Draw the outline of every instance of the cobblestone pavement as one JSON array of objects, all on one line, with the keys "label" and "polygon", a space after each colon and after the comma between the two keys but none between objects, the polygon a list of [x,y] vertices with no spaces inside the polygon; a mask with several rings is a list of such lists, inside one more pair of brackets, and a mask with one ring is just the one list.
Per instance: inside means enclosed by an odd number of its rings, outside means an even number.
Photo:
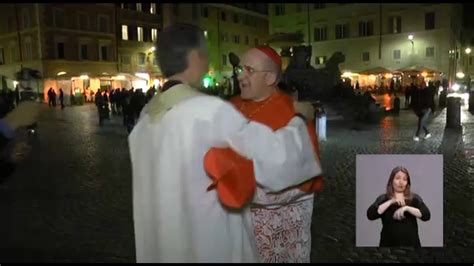
[{"label": "cobblestone pavement", "polygon": [[[359,131],[350,130],[342,120],[328,121],[328,141],[321,143],[322,161],[328,179],[325,190],[316,200],[313,222],[313,262],[355,262],[458,261],[463,262],[474,261],[474,205],[471,198],[474,187],[474,143],[473,116],[463,112],[463,132],[444,129],[445,111],[440,113],[429,125],[433,135],[431,139],[417,143],[412,141],[416,119],[409,111],[402,111],[399,117],[387,117],[378,125],[366,125]],[[19,166],[15,173],[0,183],[0,207],[2,214],[0,221],[0,262],[135,262],[132,210],[131,173],[126,134],[119,117],[112,118],[111,123],[99,128],[96,110],[92,104],[78,107],[68,107],[62,111],[49,109],[41,115],[38,139],[32,142],[31,152]],[[444,240],[446,248],[428,248],[417,251],[410,249],[355,248],[355,160],[357,154],[376,154],[380,153],[391,154],[444,154],[445,191],[444,195],[445,203]]]},{"label": "cobblestone pavement", "polygon": [[98,116],[94,104],[78,107],[68,107],[62,111],[49,109],[42,114],[39,123],[38,141],[33,142],[31,154],[23,161],[14,174],[0,184],[0,208],[2,212],[0,220],[0,262],[134,262],[135,258],[132,211],[131,175],[126,134],[118,119],[103,128],[98,127]]},{"label": "cobblestone pavement", "polygon": [[[312,262],[474,262],[474,206],[472,198],[474,190],[474,116],[468,113],[463,106],[462,116],[463,130],[445,130],[446,109],[434,115],[428,127],[433,135],[431,139],[416,142],[412,141],[416,128],[417,118],[408,110],[402,110],[399,116],[387,116],[377,125],[364,125],[360,131],[351,130],[344,121],[328,121],[328,142],[321,142],[322,162],[328,180],[325,191],[319,195],[315,202],[315,210],[313,218]],[[355,174],[356,154],[444,154],[444,248],[425,248],[418,250],[406,248],[355,248]]]}]

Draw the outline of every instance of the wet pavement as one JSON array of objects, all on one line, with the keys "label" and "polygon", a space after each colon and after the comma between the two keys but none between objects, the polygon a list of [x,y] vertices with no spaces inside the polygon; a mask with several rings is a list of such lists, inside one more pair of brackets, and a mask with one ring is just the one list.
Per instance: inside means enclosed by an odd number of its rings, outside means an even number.
[{"label": "wet pavement", "polygon": [[[474,190],[474,117],[463,110],[463,131],[445,130],[445,110],[438,114],[429,124],[433,138],[416,143],[412,140],[417,119],[409,110],[402,110],[399,116],[387,116],[379,124],[363,125],[359,131],[351,130],[343,120],[328,121],[327,142],[321,143],[322,161],[328,179],[325,191],[316,197],[313,221],[313,237],[312,262],[402,262],[413,261],[474,262],[474,206],[472,196]],[[76,107],[68,107],[62,111],[49,109],[41,115],[38,138],[31,140],[29,153],[15,172],[0,184],[0,207],[2,214],[0,221],[0,262],[135,262],[132,209],[131,172],[125,128],[121,125],[121,117],[115,117],[103,127],[98,127],[98,117],[94,104]],[[357,154],[444,154],[445,189],[444,193],[445,205],[444,236],[445,248],[401,249],[355,248],[355,160]]]},{"label": "wet pavement", "polygon": [[[429,139],[418,142],[413,141],[417,123],[417,117],[409,110],[402,110],[399,116],[386,116],[378,124],[362,126],[360,131],[353,130],[342,120],[328,121],[328,141],[321,143],[322,163],[328,178],[325,191],[315,200],[315,209],[313,217],[313,233],[312,262],[470,262],[474,261],[474,206],[472,198],[474,190],[474,116],[466,111],[467,106],[463,106],[461,119],[463,124],[462,130],[445,129],[446,109],[432,117],[428,127],[433,136]],[[425,248],[417,250],[406,248],[355,248],[355,175],[357,154],[444,154],[444,248]]]}]

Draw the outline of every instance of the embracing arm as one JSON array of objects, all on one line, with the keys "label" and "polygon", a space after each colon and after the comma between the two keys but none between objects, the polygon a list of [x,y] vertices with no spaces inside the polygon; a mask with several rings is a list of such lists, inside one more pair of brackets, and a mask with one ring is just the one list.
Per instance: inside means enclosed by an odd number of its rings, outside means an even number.
[{"label": "embracing arm", "polygon": [[223,102],[219,111],[213,120],[213,125],[218,132],[213,133],[219,135],[218,139],[222,139],[221,147],[229,146],[239,154],[253,161],[254,172],[257,183],[268,192],[270,191],[275,192],[300,184],[322,173],[319,162],[315,156],[308,131],[304,120],[298,117],[293,118],[286,127],[274,131],[269,127],[259,123],[246,120],[232,105]]}]

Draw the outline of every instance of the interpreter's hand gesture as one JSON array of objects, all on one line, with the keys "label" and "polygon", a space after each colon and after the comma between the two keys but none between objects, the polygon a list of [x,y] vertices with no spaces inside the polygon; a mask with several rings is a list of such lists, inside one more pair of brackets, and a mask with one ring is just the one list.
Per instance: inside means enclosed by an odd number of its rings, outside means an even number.
[{"label": "interpreter's hand gesture", "polygon": [[405,218],[404,213],[406,210],[408,206],[403,206],[396,210],[394,214],[393,213],[393,218],[396,220],[401,220]]},{"label": "interpreter's hand gesture", "polygon": [[404,206],[406,205],[404,196],[394,196],[396,197],[392,198],[392,203],[397,205],[400,206]]}]

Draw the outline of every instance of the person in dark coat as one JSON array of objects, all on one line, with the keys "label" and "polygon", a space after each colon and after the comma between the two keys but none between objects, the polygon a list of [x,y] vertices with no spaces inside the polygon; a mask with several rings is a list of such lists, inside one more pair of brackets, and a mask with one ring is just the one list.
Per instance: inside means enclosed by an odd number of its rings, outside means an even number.
[{"label": "person in dark coat", "polygon": [[427,125],[428,119],[432,109],[434,103],[432,91],[424,86],[420,86],[418,89],[414,89],[411,94],[411,105],[415,114],[417,115],[418,119],[418,127],[414,139],[415,141],[419,141],[419,135],[422,128],[425,132],[425,139],[431,138],[431,134],[428,130]]},{"label": "person in dark coat", "polygon": [[98,109],[99,119],[99,125],[101,126],[103,125],[103,121],[108,117],[108,107],[102,92],[99,89],[95,95],[95,103]]},{"label": "person in dark coat", "polygon": [[16,106],[18,106],[20,101],[20,95],[19,86],[17,85],[15,89],[15,102]]},{"label": "person in dark coat", "polygon": [[48,97],[48,103],[49,107],[52,107],[53,105],[53,90],[50,86],[50,88],[47,93]]},{"label": "person in dark coat", "polygon": [[65,105],[64,104],[64,94],[62,88],[60,88],[59,91],[59,100],[61,105],[61,109],[64,109]]}]

